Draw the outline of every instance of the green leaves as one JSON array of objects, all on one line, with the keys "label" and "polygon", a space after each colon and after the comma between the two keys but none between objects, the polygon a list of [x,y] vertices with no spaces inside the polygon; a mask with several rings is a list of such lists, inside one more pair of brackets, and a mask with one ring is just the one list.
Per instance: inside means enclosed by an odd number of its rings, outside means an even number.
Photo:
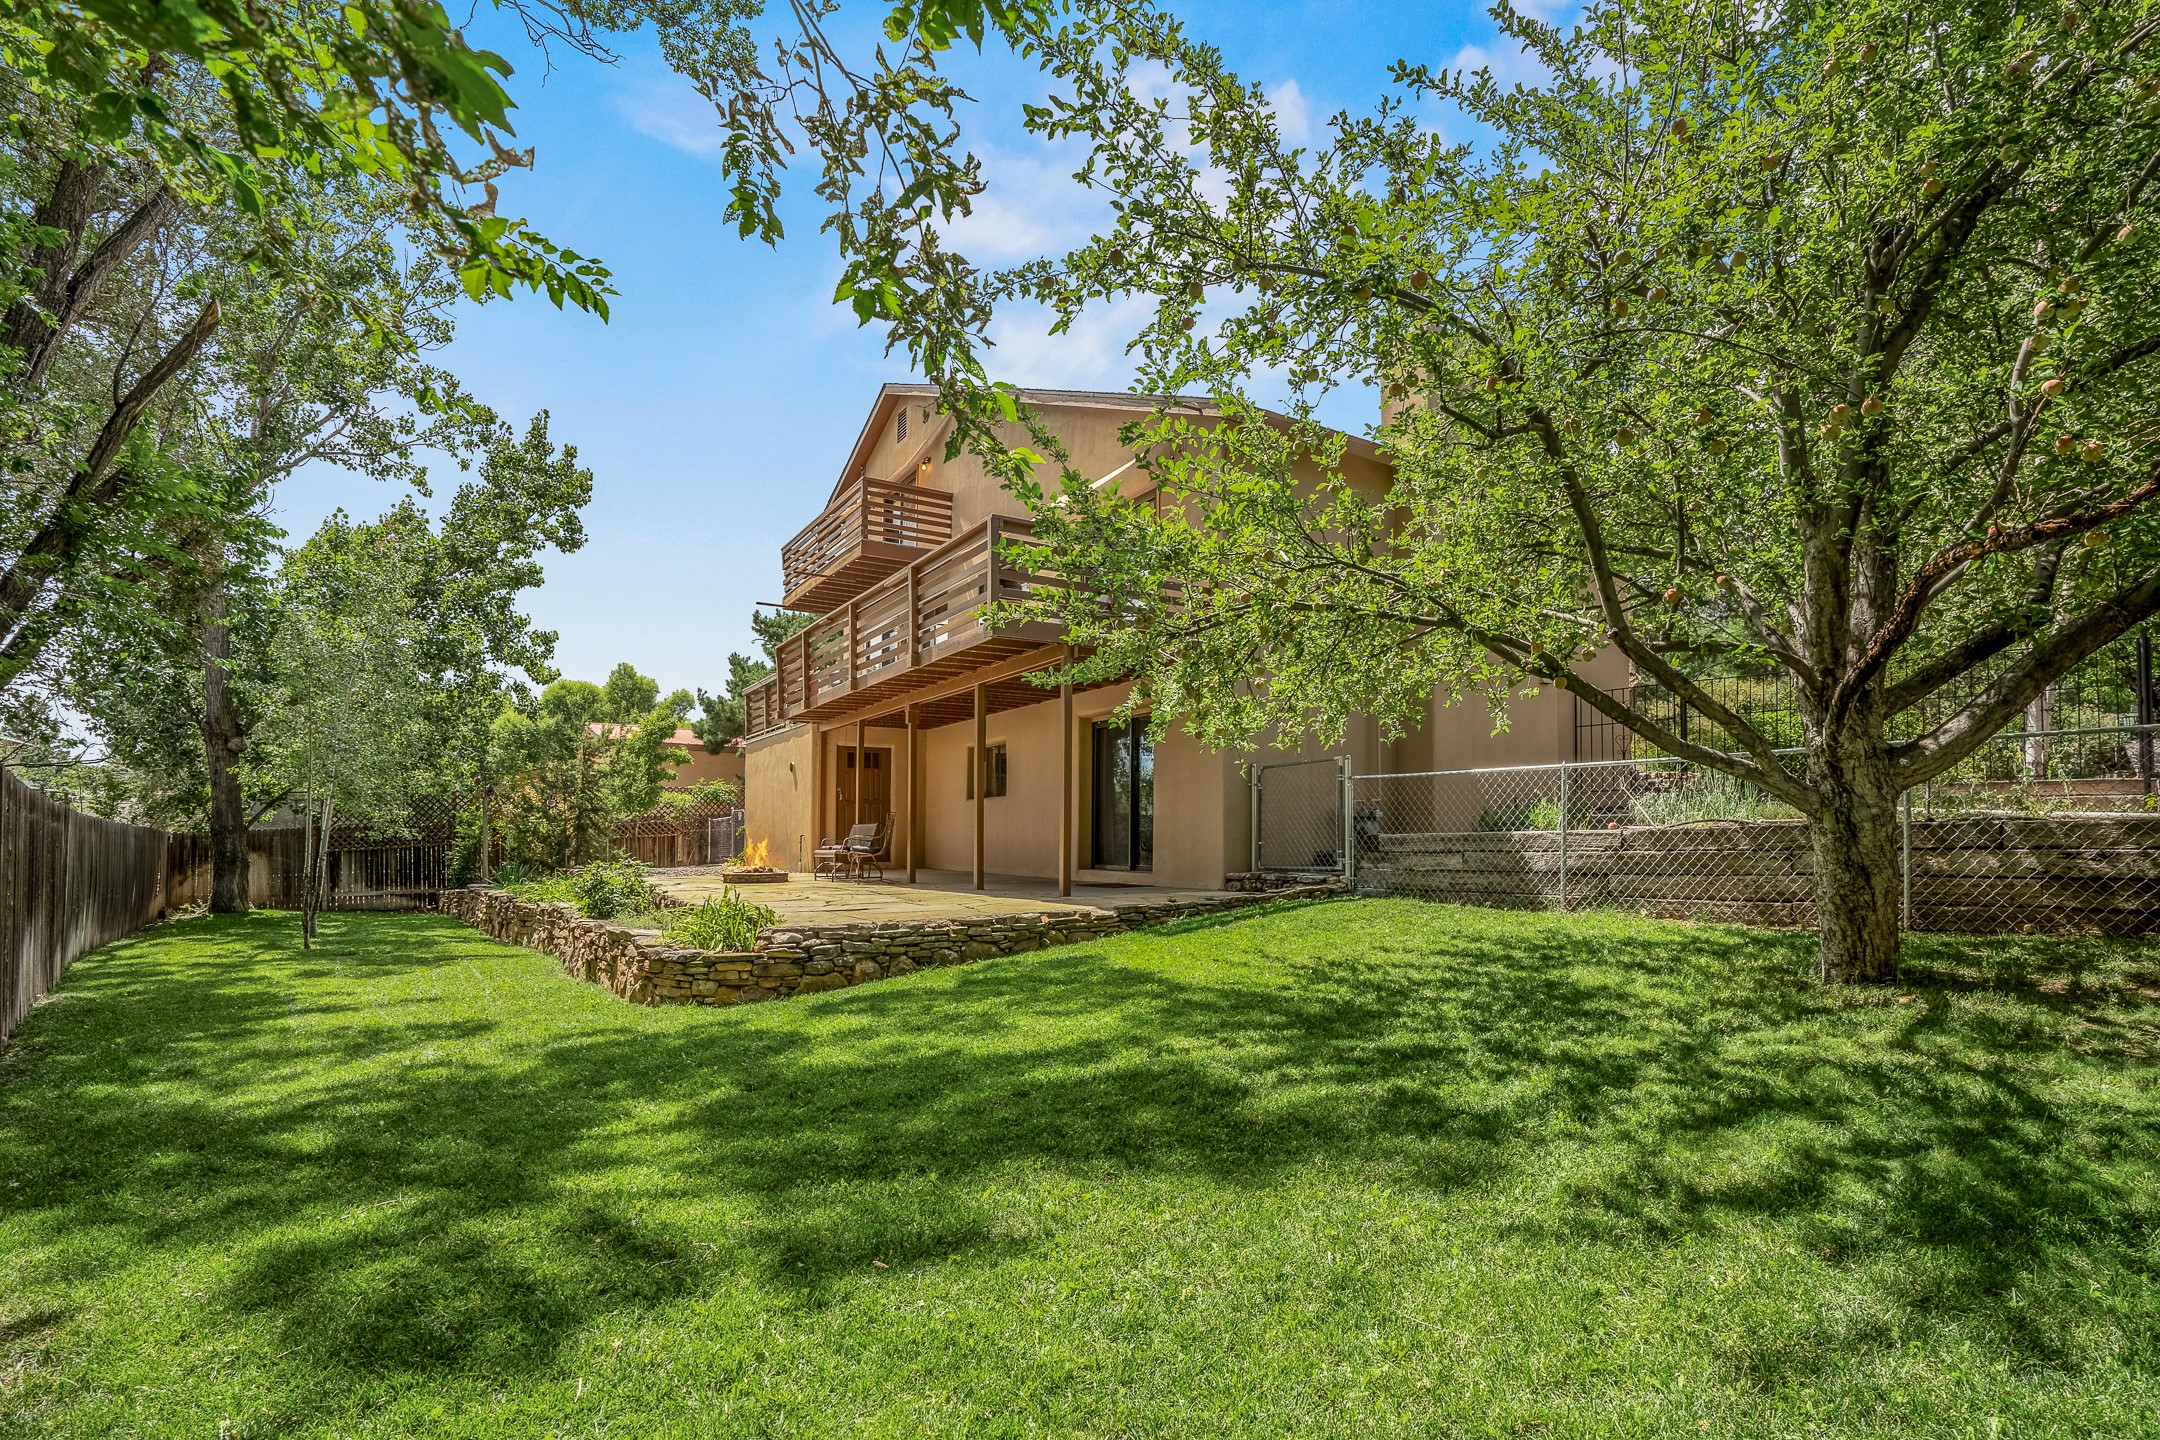
[{"label": "green leaves", "polygon": [[[83,138],[100,145],[144,144],[201,200],[229,192],[250,214],[263,212],[265,184],[276,184],[281,160],[317,177],[333,171],[372,177],[404,192],[412,206],[411,223],[431,241],[456,251],[467,289],[475,298],[525,288],[606,317],[607,271],[596,264],[568,259],[521,225],[493,226],[473,223],[487,208],[467,196],[518,158],[503,147],[513,102],[500,80],[512,71],[503,57],[471,48],[438,3],[354,0],[333,12],[247,0],[93,0],[79,7],[68,0],[25,0],[0,27],[0,59],[35,94],[78,105]],[[169,108],[162,93],[175,60],[198,64],[214,79],[224,101],[222,118],[195,104]],[[486,147],[487,159],[458,155],[444,137],[445,129]]]}]

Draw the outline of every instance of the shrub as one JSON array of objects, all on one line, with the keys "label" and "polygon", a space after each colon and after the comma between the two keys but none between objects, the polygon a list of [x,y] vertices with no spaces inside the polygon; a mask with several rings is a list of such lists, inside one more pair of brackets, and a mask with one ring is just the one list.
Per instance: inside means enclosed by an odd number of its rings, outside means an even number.
[{"label": "shrub", "polygon": [[778,922],[778,914],[768,907],[747,901],[737,892],[727,888],[718,899],[708,899],[699,905],[670,911],[662,925],[663,935],[671,944],[708,951],[747,951],[754,947],[760,929]]},{"label": "shrub", "polygon": [[1797,811],[1741,780],[1710,770],[1686,769],[1658,777],[1669,786],[1636,796],[1632,801],[1630,823],[1647,826],[1677,825],[1710,821],[1762,821],[1798,819]]},{"label": "shrub", "polygon": [[625,857],[555,873],[532,875],[521,862],[507,862],[496,871],[498,887],[523,900],[539,903],[571,903],[589,918],[608,919],[662,908],[667,903],[660,891],[647,880],[649,867]]},{"label": "shrub", "polygon": [[[520,899],[540,903],[576,903],[576,872],[531,874],[521,862],[510,862],[498,870],[499,887]],[[516,878],[508,878],[513,872]]]},{"label": "shrub", "polygon": [[1519,801],[1497,803],[1484,808],[1474,824],[1477,831],[1544,831],[1560,829],[1560,809],[1557,800],[1542,799],[1534,801]]},{"label": "shrub", "polygon": [[659,909],[664,899],[648,879],[649,867],[634,860],[616,859],[589,863],[570,874],[572,896],[581,913],[591,918],[611,919],[623,914]]},{"label": "shrub", "polygon": [[447,884],[452,888],[463,888],[474,880],[478,866],[479,834],[479,820],[477,810],[463,810],[458,815],[452,843],[447,858]]}]

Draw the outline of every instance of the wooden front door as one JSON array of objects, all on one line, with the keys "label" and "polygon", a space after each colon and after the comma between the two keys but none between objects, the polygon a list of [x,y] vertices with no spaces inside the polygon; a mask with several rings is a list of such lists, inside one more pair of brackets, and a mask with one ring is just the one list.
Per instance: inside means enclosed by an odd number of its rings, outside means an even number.
[{"label": "wooden front door", "polygon": [[[888,748],[869,747],[862,751],[863,771],[862,799],[859,811],[857,807],[856,752],[852,745],[841,747],[835,769],[837,780],[834,822],[834,839],[842,838],[857,823],[879,823],[892,811],[891,795],[892,751]],[[884,853],[890,855],[892,837],[888,831]]]}]

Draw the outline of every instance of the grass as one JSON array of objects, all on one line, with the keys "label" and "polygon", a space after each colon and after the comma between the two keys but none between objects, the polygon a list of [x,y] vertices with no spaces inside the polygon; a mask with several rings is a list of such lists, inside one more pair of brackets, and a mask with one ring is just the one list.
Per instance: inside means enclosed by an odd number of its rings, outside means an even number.
[{"label": "grass", "polygon": [[328,915],[321,949],[303,955],[289,915],[181,922],[84,958],[0,1060],[0,1436],[1787,1436],[2141,1436],[2160,1430],[2160,952],[2106,943],[1918,941],[1905,989],[1838,995],[1814,987],[1804,938],[1607,916],[1508,914],[1388,901],[1283,908],[744,1010],[637,1009],[438,917]]}]

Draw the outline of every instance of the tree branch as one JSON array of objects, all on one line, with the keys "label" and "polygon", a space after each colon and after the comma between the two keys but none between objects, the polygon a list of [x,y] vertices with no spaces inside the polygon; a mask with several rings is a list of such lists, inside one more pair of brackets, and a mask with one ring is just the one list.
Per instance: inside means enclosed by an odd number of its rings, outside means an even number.
[{"label": "tree branch", "polygon": [[2013,530],[1999,530],[1982,540],[1949,547],[1921,566],[1903,592],[1895,609],[1877,632],[1858,662],[1837,682],[1826,708],[1826,723],[1834,723],[1851,706],[1896,649],[1911,636],[1927,603],[1937,592],[1937,583],[1985,556],[2015,553],[2042,543],[2065,540],[2096,529],[2126,515],[2160,493],[2160,465],[2145,480],[2112,504],[2079,513],[2044,519]]},{"label": "tree branch", "polygon": [[189,363],[214,332],[220,320],[220,304],[212,298],[196,320],[159,361],[140,378],[110,415],[44,522],[0,576],[0,634],[11,634],[20,627],[45,586],[71,562],[93,528],[93,512],[110,504],[125,487],[124,476],[108,484],[108,471],[139,419],[163,387]]},{"label": "tree branch", "polygon": [[1984,688],[1965,708],[1928,734],[1892,748],[1893,776],[1901,788],[1910,788],[1951,769],[2015,719],[2047,687],[2091,655],[2160,610],[2160,570],[2120,590],[2076,620],[2058,628],[2029,651],[2025,659]]},{"label": "tree branch", "polygon": [[1610,640],[1629,658],[1736,738],[1765,770],[1777,768],[1773,750],[1766,738],[1751,724],[1719,702],[1637,637],[1619,593],[1596,508],[1570,460],[1550,415],[1541,408],[1532,407],[1525,417],[1558,472],[1577,529],[1583,540]]}]

